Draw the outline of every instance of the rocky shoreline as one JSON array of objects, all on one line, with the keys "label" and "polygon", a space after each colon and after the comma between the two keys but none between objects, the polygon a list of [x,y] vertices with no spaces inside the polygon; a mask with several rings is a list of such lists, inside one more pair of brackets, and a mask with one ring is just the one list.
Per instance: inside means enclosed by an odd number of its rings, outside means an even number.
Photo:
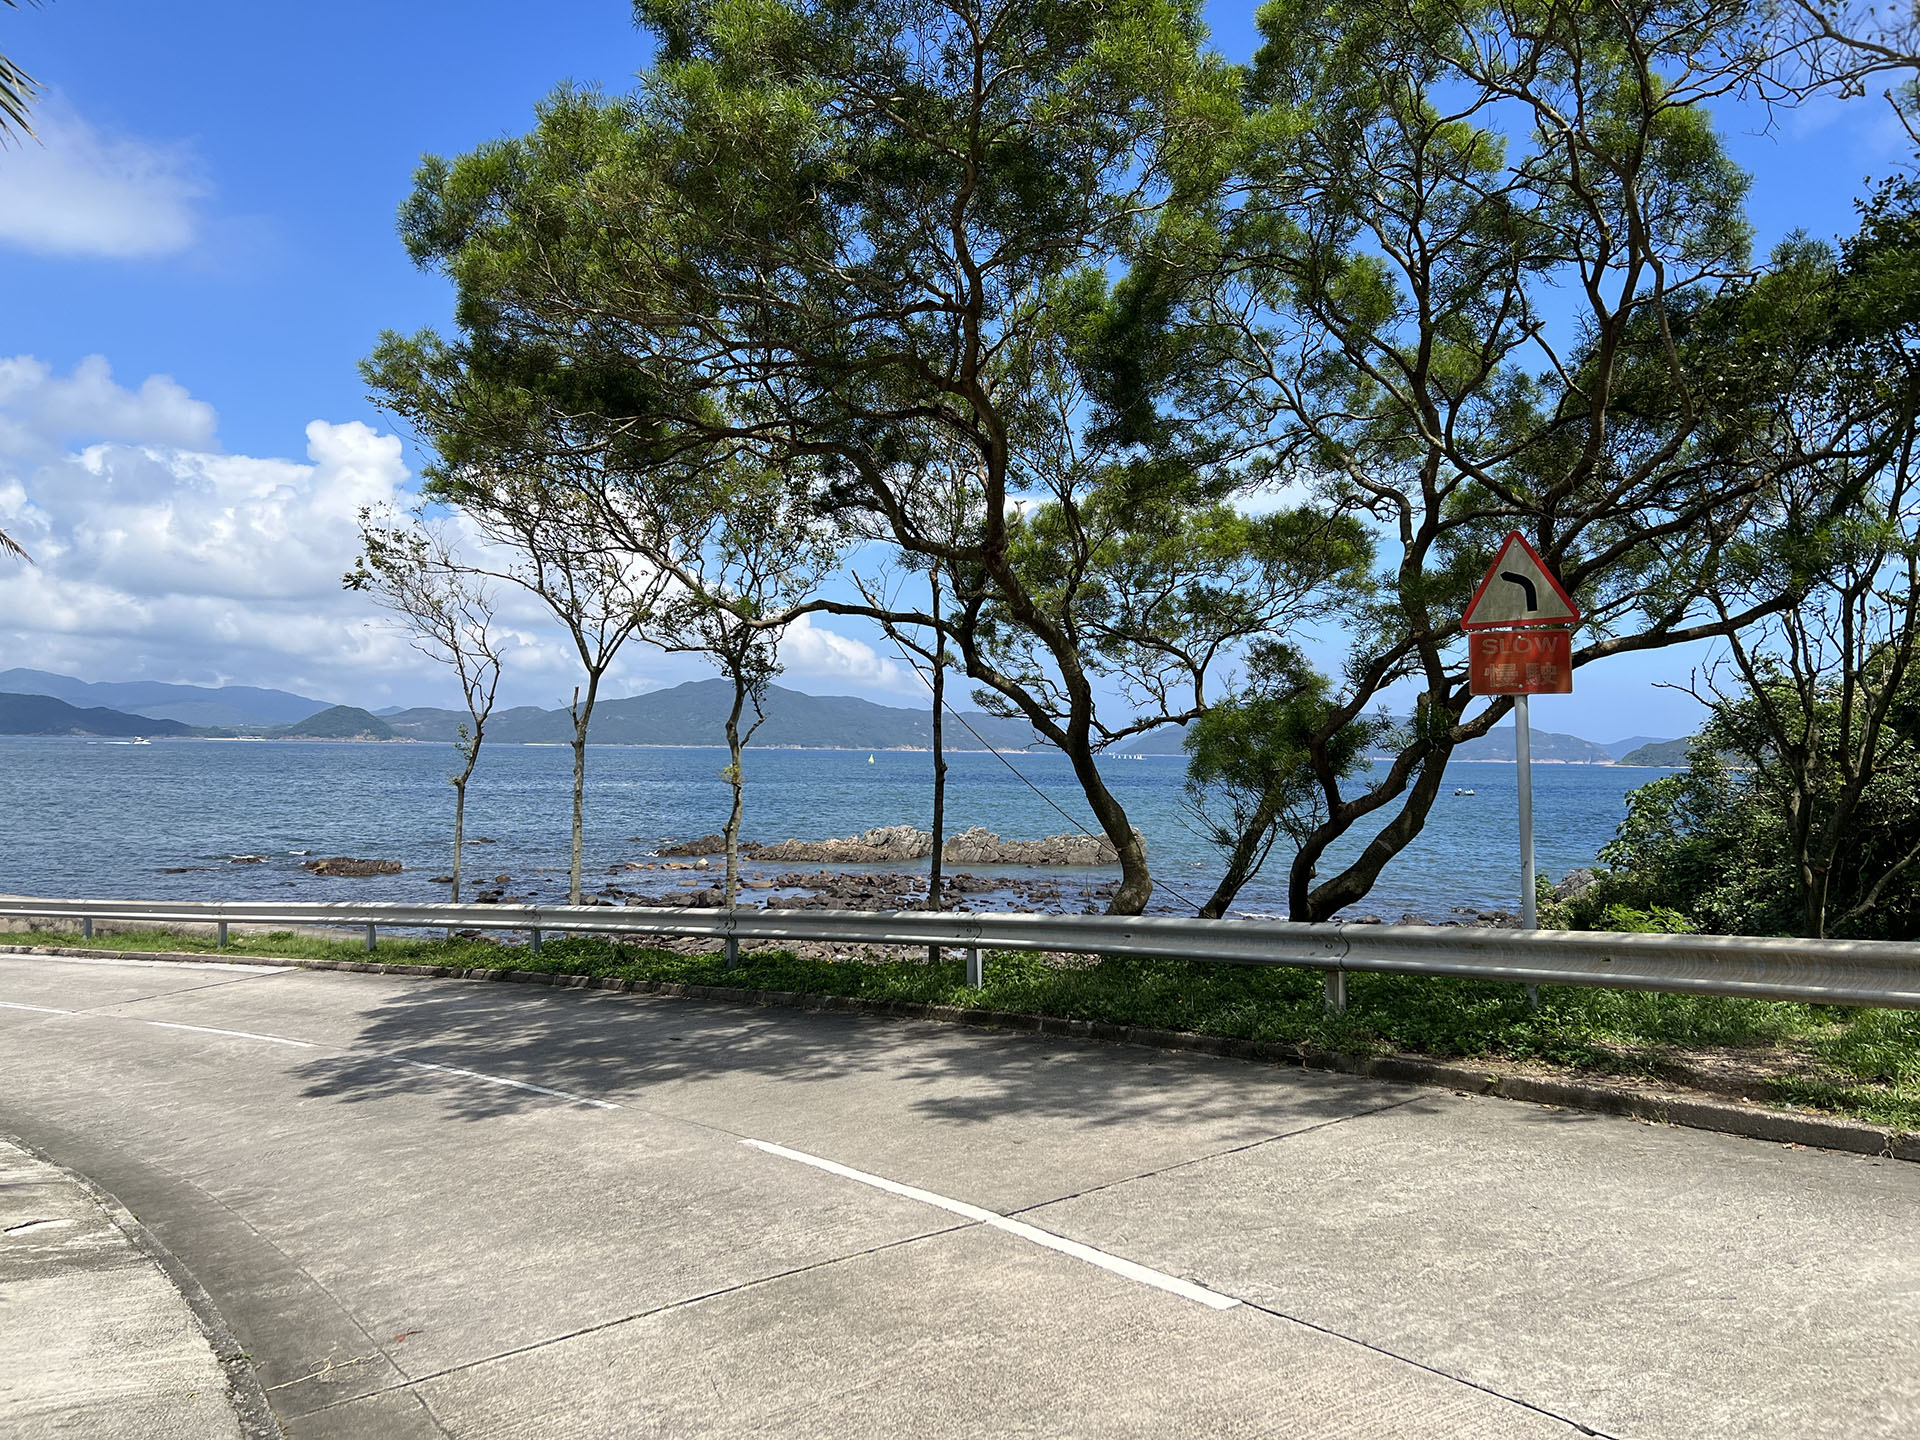
[{"label": "rocky shoreline", "polygon": [[[741,841],[739,854],[747,859],[793,863],[870,864],[903,863],[929,859],[933,852],[933,834],[907,824],[872,828],[860,835],[816,841],[789,839],[770,844]],[[1118,863],[1118,852],[1109,839],[1083,834],[1061,834],[1030,841],[1004,841],[999,834],[976,826],[948,838],[941,847],[942,862],[958,864],[1036,866],[1040,867],[1112,865]],[[725,853],[725,837],[711,833],[699,839],[661,847],[662,857],[709,857]]]}]

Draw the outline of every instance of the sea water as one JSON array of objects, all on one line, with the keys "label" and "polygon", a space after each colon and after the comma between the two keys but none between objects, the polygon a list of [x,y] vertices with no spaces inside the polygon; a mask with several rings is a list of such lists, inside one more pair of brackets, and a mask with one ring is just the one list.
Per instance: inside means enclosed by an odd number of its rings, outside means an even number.
[{"label": "sea water", "polygon": [[[443,900],[450,855],[453,749],[443,744],[158,740],[148,746],[78,738],[0,737],[0,892],[50,897]],[[1423,833],[1387,867],[1372,893],[1348,913],[1447,919],[1457,909],[1518,908],[1515,767],[1508,763],[1455,763]],[[762,841],[846,836],[883,824],[930,824],[929,753],[748,750],[745,838]],[[724,750],[594,745],[589,751],[585,854],[588,888],[602,884],[610,866],[650,857],[659,845],[721,830],[728,808]],[[486,747],[469,791],[467,874],[473,882],[511,874],[511,895],[551,903],[565,898],[572,751],[562,745]],[[1012,840],[1096,828],[1065,758],[1055,754],[950,754],[947,832],[979,825]],[[1222,866],[1186,805],[1182,758],[1103,759],[1101,772],[1147,840],[1159,911],[1190,913],[1210,893]],[[1636,767],[1537,765],[1534,774],[1538,866],[1551,877],[1591,862],[1625,815],[1625,794],[1664,772]],[[1238,913],[1284,916],[1285,842],[1234,905]],[[313,875],[300,867],[310,855],[399,859],[402,874],[355,880]],[[1329,876],[1377,827],[1346,836],[1319,868]],[[667,885],[665,875],[624,873],[618,883]],[[1102,884],[1118,871],[1073,871],[1073,879]]]}]

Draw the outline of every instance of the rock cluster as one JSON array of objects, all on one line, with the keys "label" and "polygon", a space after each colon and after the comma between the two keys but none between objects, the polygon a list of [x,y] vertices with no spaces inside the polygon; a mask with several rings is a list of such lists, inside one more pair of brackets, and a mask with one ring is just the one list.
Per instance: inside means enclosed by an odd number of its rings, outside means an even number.
[{"label": "rock cluster", "polygon": [[[983,865],[1072,866],[1112,865],[1118,862],[1117,850],[1107,838],[1065,833],[1030,841],[1004,841],[997,833],[976,827],[950,837],[942,847],[942,858],[949,863]],[[931,856],[932,834],[909,825],[875,827],[860,835],[816,841],[789,839],[768,845],[742,841],[739,852],[746,858],[764,861],[843,864],[906,863]],[[704,856],[724,853],[724,836],[714,834],[660,849],[662,857]]]},{"label": "rock cluster", "polygon": [[349,857],[329,857],[313,859],[303,862],[303,868],[313,873],[332,876],[364,877],[402,873],[403,867],[400,861],[387,859],[368,859]]}]

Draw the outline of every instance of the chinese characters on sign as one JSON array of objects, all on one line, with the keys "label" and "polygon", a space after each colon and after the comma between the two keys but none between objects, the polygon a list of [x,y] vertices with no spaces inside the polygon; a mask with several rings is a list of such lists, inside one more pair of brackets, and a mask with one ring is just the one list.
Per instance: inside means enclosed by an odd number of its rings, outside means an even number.
[{"label": "chinese characters on sign", "polygon": [[1542,628],[1530,630],[1483,630],[1470,635],[1470,691],[1476,695],[1568,694],[1572,693],[1571,632],[1561,628]]}]

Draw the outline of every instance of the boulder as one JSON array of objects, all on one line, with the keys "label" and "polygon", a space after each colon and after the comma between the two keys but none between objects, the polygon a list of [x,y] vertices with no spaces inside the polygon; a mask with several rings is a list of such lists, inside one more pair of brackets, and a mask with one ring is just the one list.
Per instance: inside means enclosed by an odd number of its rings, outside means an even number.
[{"label": "boulder", "polygon": [[1557,901],[1568,902],[1578,899],[1595,886],[1599,880],[1598,872],[1589,866],[1570,871],[1553,887],[1552,894]]},{"label": "boulder", "polygon": [[976,827],[951,837],[942,848],[943,859],[953,863],[1052,866],[1084,866],[1111,865],[1118,862],[1118,852],[1109,839],[1081,834],[1060,834],[1032,841],[1003,841],[997,833]]},{"label": "boulder", "polygon": [[342,856],[314,859],[303,862],[302,868],[317,874],[346,877],[364,877],[402,873],[403,867],[400,861],[387,859],[368,859]]}]

